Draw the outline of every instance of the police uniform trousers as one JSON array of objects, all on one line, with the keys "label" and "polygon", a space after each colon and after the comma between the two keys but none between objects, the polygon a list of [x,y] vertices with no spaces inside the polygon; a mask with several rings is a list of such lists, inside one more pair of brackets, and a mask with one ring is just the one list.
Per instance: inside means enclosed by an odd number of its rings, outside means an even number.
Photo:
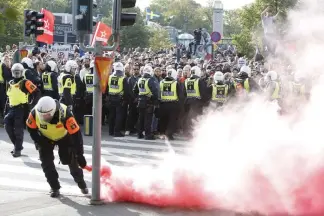
[{"label": "police uniform trousers", "polygon": [[123,125],[123,120],[125,120],[124,115],[124,106],[123,106],[120,101],[120,104],[115,104],[117,103],[111,104],[110,103],[108,107],[109,111],[108,123],[109,125],[109,135],[120,135]]},{"label": "police uniform trousers", "polygon": [[145,108],[140,107],[139,110],[138,130],[138,136],[141,137],[143,132],[144,130],[145,132],[145,136],[146,138],[150,138],[153,136],[152,131],[152,123],[154,111],[154,105],[152,104],[147,104]]},{"label": "police uniform trousers", "polygon": [[0,112],[1,117],[5,118],[4,117],[3,115],[4,113],[5,106],[7,99],[6,88],[6,84],[4,83],[0,83],[0,110],[1,114]]},{"label": "police uniform trousers", "polygon": [[20,151],[23,149],[24,129],[26,124],[25,123],[25,117],[26,109],[28,109],[28,105],[26,104],[24,105],[20,105],[12,107],[10,107],[4,119],[5,129],[11,141],[14,145],[15,151]]},{"label": "police uniform trousers", "polygon": [[131,133],[135,133],[136,131],[136,127],[138,119],[138,112],[137,103],[129,103],[127,119],[126,124],[126,131],[130,131]]},{"label": "police uniform trousers", "polygon": [[82,105],[85,103],[85,102],[83,98],[79,97],[77,97],[73,96],[73,112],[76,119],[78,123],[78,124],[83,125],[83,119],[85,112],[85,106]]},{"label": "police uniform trousers", "polygon": [[179,113],[179,104],[176,102],[163,102],[160,104],[159,123],[159,129],[161,134],[172,137],[176,130],[177,124],[177,117]]},{"label": "police uniform trousers", "polygon": [[93,101],[93,94],[90,94],[86,93],[84,103],[85,101],[84,114],[87,115],[92,115]]},{"label": "police uniform trousers", "polygon": [[193,100],[192,103],[184,105],[184,132],[188,135],[190,135],[193,129],[193,120],[197,117],[202,114],[203,106],[203,104],[198,100]]},{"label": "police uniform trousers", "polygon": [[46,177],[47,181],[52,189],[60,189],[59,176],[56,170],[54,162],[54,148],[57,144],[58,148],[58,152],[60,161],[63,165],[68,165],[69,167],[70,173],[80,188],[85,187],[84,177],[83,174],[83,170],[79,166],[76,159],[75,154],[73,150],[73,142],[70,135],[66,135],[65,137],[60,140],[55,142],[48,139],[42,136],[42,138],[39,144],[39,154],[41,162],[41,166]]}]

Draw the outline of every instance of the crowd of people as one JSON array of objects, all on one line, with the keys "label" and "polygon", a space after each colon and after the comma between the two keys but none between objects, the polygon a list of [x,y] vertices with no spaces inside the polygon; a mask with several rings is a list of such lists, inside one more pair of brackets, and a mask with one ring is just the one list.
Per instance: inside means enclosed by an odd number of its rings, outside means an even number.
[{"label": "crowd of people", "polygon": [[[109,135],[116,137],[121,137],[134,134],[140,139],[152,140],[158,138],[172,140],[176,138],[175,134],[181,134],[189,138],[193,137],[194,120],[203,115],[205,109],[209,109],[216,112],[238,105],[243,105],[254,97],[259,96],[263,97],[265,101],[277,101],[279,106],[281,114],[288,113],[309,98],[309,80],[300,73],[296,72],[285,61],[265,62],[262,57],[249,60],[237,54],[232,49],[224,50],[219,50],[212,60],[190,58],[185,54],[177,60],[176,50],[162,50],[158,52],[153,52],[149,49],[142,50],[138,49],[124,50],[120,53],[108,52],[103,55],[114,58],[113,68],[108,81],[107,91],[103,95],[102,124],[108,124]],[[23,149],[24,130],[26,126],[39,152],[42,167],[51,188],[51,197],[58,197],[60,186],[54,163],[53,149],[55,145],[59,145],[59,153],[61,162],[69,166],[72,175],[82,192],[86,194],[88,190],[83,178],[82,168],[86,167],[87,163],[83,155],[83,140],[80,128],[85,115],[92,115],[94,80],[94,54],[85,52],[81,57],[79,49],[76,45],[70,59],[59,60],[52,57],[50,53],[36,48],[18,64],[13,62],[10,50],[2,55],[0,69],[0,109],[5,129],[14,147],[11,153],[13,157],[20,157]],[[275,64],[276,70],[272,69]]]}]

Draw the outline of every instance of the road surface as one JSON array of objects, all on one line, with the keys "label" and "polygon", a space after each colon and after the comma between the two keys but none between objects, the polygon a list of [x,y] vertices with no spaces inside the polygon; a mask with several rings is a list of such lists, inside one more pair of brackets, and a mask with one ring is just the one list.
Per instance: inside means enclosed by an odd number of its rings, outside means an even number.
[{"label": "road surface", "polygon": [[[9,141],[4,129],[0,128],[0,216],[7,216],[11,215],[20,216],[47,216],[86,215],[97,216],[101,215],[124,216],[147,215],[147,216],[170,215],[200,215],[204,216],[211,215],[219,215],[215,212],[188,211],[171,208],[163,208],[163,209],[136,204],[122,203],[117,203],[100,206],[89,206],[89,197],[83,196],[68,171],[68,167],[59,164],[57,150],[55,150],[55,162],[60,178],[62,195],[60,199],[53,199],[48,196],[49,188],[41,168],[37,153],[28,133],[25,133],[25,138],[23,156],[19,158],[13,158],[10,153],[13,147]],[[144,140],[139,140],[135,137],[112,138],[103,133],[102,140],[102,159],[112,164],[122,166],[126,166],[138,164],[144,164],[157,165],[162,159],[161,154],[166,153],[171,149],[161,140],[148,141]],[[188,141],[182,140],[176,140],[171,143],[173,150],[182,155],[189,147]],[[84,146],[86,160],[91,164],[92,137],[84,137]],[[91,174],[85,171],[85,179],[91,191]]]}]

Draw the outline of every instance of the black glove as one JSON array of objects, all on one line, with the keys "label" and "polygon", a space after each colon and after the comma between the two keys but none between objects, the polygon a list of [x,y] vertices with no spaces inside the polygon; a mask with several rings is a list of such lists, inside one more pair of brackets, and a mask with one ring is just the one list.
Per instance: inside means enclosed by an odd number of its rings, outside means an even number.
[{"label": "black glove", "polygon": [[86,167],[87,163],[85,157],[82,155],[77,155],[77,161],[80,167],[82,168]]}]

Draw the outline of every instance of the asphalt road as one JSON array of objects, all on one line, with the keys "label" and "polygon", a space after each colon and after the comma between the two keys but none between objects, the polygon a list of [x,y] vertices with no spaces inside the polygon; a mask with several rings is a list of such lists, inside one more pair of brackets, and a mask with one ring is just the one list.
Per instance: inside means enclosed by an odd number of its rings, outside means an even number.
[{"label": "asphalt road", "polygon": [[[10,153],[13,147],[9,140],[5,131],[1,127],[0,132],[0,216],[7,216],[11,215],[20,216],[27,216],[31,215],[36,216],[65,215],[89,215],[93,216],[100,215],[120,215],[125,216],[132,215],[145,215],[149,216],[166,215],[200,215],[204,216],[211,215],[233,215],[232,213],[215,211],[211,212],[176,209],[172,208],[157,208],[138,204],[120,203],[111,203],[100,206],[89,206],[89,197],[81,195],[79,190],[68,171],[68,167],[60,164],[57,155],[57,150],[55,150],[55,162],[60,178],[62,195],[60,199],[53,199],[48,196],[49,187],[46,181],[40,165],[38,154],[30,138],[28,133],[25,134],[23,156],[19,158],[13,158]],[[103,133],[102,138],[102,155],[101,159],[118,166],[129,166],[139,164],[151,165],[153,166],[159,163],[163,159],[162,155],[167,154],[170,150],[182,155],[188,149],[190,149],[189,142],[182,139],[171,142],[171,147],[165,144],[165,141],[161,140],[148,141],[144,140],[139,140],[135,137],[114,138],[110,137]],[[92,137],[84,137],[85,151],[85,157],[91,165],[92,154]],[[85,171],[85,179],[90,189],[91,186],[91,174]]]}]

